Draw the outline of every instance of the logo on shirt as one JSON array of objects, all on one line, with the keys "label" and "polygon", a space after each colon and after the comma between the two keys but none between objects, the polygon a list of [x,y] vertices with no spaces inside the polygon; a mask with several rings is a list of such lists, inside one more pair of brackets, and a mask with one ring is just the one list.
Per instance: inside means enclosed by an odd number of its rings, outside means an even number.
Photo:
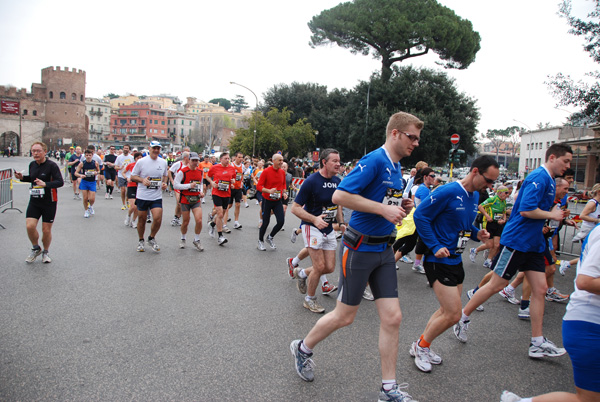
[{"label": "logo on shirt", "polygon": [[436,200],[436,198],[434,197],[430,197],[431,203],[432,205]]},{"label": "logo on shirt", "polygon": [[457,196],[455,197],[461,201],[461,203],[464,202],[463,199],[463,197],[459,196]]},{"label": "logo on shirt", "polygon": [[337,188],[337,187],[336,183],[330,182],[326,182],[324,183],[323,184],[323,188]]},{"label": "logo on shirt", "polygon": [[361,173],[366,166],[365,164],[364,166],[359,163],[357,166],[361,169]]},{"label": "logo on shirt", "polygon": [[532,185],[534,185],[537,190],[539,183],[533,182],[532,181]]}]

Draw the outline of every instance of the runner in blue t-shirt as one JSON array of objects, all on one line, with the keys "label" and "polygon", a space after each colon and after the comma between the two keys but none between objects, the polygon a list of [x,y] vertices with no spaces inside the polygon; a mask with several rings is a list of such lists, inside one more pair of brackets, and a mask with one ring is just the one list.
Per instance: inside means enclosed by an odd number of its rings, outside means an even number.
[{"label": "runner in blue t-shirt", "polygon": [[410,114],[400,112],[391,116],[386,129],[386,140],[383,146],[363,157],[349,175],[345,177],[333,195],[333,203],[354,210],[343,239],[343,255],[341,263],[338,297],[335,309],[321,318],[303,340],[292,341],[290,348],[294,356],[297,374],[305,381],[313,381],[312,349],[321,341],[338,329],[351,324],[356,316],[363,293],[368,281],[374,296],[381,322],[379,344],[383,380],[379,400],[397,400],[412,401],[411,397],[399,388],[395,381],[399,331],[401,312],[398,297],[395,261],[391,245],[395,239],[394,226],[400,223],[413,206],[412,200],[403,199],[400,160],[409,156],[419,143],[423,122]]},{"label": "runner in blue t-shirt", "polygon": [[427,278],[437,297],[440,307],[430,318],[424,331],[418,340],[412,343],[409,353],[415,358],[415,364],[421,371],[430,372],[433,364],[441,364],[442,358],[430,349],[431,343],[460,319],[462,285],[465,275],[462,262],[462,254],[469,239],[486,240],[490,237],[486,230],[479,230],[473,224],[478,211],[479,191],[485,188],[490,188],[499,176],[499,166],[495,159],[489,156],[482,156],[474,160],[469,173],[464,179],[443,186],[422,200],[414,214],[414,220],[418,234],[430,251],[424,258],[424,267]]},{"label": "runner in blue t-shirt", "polygon": [[546,152],[545,163],[530,174],[524,181],[512,210],[511,215],[502,233],[499,252],[494,259],[491,268],[494,273],[488,283],[478,289],[464,308],[461,319],[454,328],[454,333],[460,341],[466,342],[470,314],[481,304],[508,285],[510,279],[519,271],[523,271],[531,286],[532,292],[530,306],[531,327],[532,335],[528,356],[536,358],[547,356],[552,357],[562,356],[566,353],[565,349],[557,347],[543,336],[543,322],[544,306],[547,287],[544,256],[545,242],[542,230],[546,220],[560,222],[566,217],[565,212],[560,209],[558,205],[554,205],[555,191],[555,176],[562,176],[572,160],[572,150],[568,145],[558,143],[552,145]]},{"label": "runner in blue t-shirt", "polygon": [[299,291],[306,294],[303,306],[313,312],[322,314],[325,310],[317,301],[315,293],[321,276],[333,272],[335,268],[335,251],[337,247],[336,235],[332,226],[335,219],[339,224],[343,224],[342,210],[332,202],[332,196],[341,181],[336,175],[340,166],[340,159],[338,151],[329,148],[322,151],[320,155],[320,169],[304,181],[292,206],[292,213],[302,220],[302,227],[304,244],[312,260],[313,266],[307,269],[293,268],[293,276],[297,281]]}]

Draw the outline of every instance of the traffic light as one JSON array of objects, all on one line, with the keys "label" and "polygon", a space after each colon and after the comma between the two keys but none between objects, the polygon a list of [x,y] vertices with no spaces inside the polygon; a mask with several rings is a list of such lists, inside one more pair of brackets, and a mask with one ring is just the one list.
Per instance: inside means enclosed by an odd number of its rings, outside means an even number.
[{"label": "traffic light", "polygon": [[449,157],[448,162],[450,165],[454,162],[454,158],[456,150],[457,149],[450,149],[449,152]]},{"label": "traffic light", "polygon": [[459,164],[461,159],[461,156],[465,154],[465,151],[460,149],[456,149],[458,150],[455,150],[453,161],[455,164]]}]

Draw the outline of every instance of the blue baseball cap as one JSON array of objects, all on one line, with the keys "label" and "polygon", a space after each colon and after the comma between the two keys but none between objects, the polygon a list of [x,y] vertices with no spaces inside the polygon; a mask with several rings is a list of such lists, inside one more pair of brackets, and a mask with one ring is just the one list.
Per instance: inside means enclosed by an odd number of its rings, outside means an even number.
[{"label": "blue baseball cap", "polygon": [[157,141],[151,141],[149,145],[151,149],[152,148],[154,147],[158,147],[162,148],[161,144]]}]

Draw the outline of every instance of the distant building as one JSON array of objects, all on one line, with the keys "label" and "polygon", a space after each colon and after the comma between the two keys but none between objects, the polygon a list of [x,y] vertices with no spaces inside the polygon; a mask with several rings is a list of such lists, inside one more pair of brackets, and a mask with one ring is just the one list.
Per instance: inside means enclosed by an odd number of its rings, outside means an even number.
[{"label": "distant building", "polygon": [[167,110],[161,109],[157,106],[150,104],[135,104],[119,107],[117,113],[111,115],[110,134],[108,137],[109,141],[118,142],[125,142],[138,147],[146,148],[151,140],[159,140],[163,146],[170,144],[171,140],[168,132],[167,117]]},{"label": "distant building", "polygon": [[111,108],[108,100],[95,98],[86,98],[86,115],[88,118],[89,143],[96,145],[95,147],[106,148],[108,137],[110,133],[110,124]]},{"label": "distant building", "polygon": [[10,143],[17,154],[23,154],[28,151],[34,141],[43,141],[52,150],[67,148],[71,145],[87,146],[88,142],[87,124],[85,110],[85,96],[86,72],[81,70],[57,67],[48,67],[41,70],[42,80],[41,84],[33,83],[30,94],[24,89],[18,89],[11,87],[0,86],[0,99],[2,103],[2,112],[0,116],[0,147]]}]

